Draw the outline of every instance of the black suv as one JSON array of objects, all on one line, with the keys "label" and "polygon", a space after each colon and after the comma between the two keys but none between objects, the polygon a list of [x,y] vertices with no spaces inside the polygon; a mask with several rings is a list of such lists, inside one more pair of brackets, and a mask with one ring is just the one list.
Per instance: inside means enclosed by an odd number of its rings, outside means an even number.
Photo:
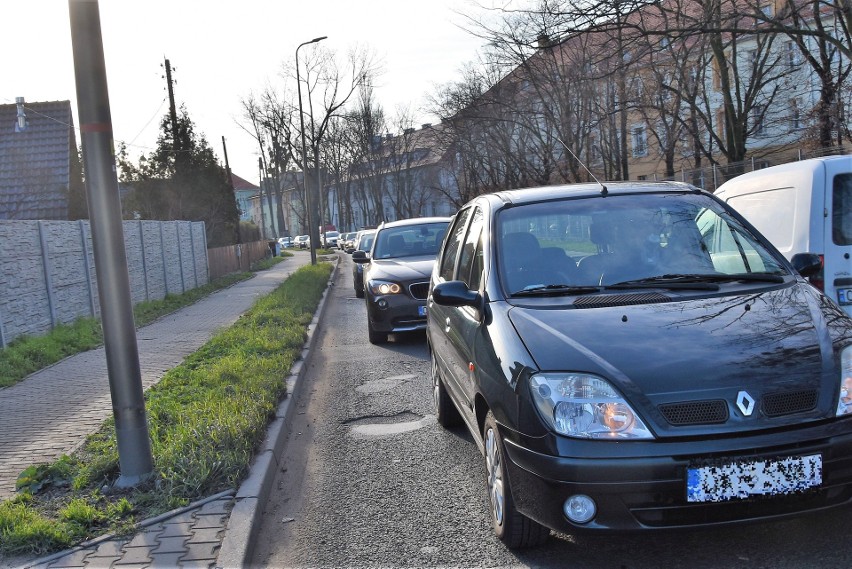
[{"label": "black suv", "polygon": [[444,426],[465,423],[484,456],[492,523],[497,536],[511,547],[533,546],[547,539],[550,529],[565,532],[652,529],[700,526],[776,518],[848,504],[852,499],[852,319],[802,278],[820,269],[819,256],[803,253],[788,263],[750,224],[714,196],[682,183],[612,183],[527,189],[480,196],[462,208],[455,217],[431,277],[427,329],[437,421]]},{"label": "black suv", "polygon": [[426,299],[429,286],[429,279],[437,252],[440,247],[450,219],[445,217],[429,217],[402,220],[384,223],[377,229],[369,257],[364,251],[355,251],[352,258],[355,263],[366,263],[363,278],[367,309],[369,342],[376,344],[386,342],[390,333],[407,332],[426,329]]}]

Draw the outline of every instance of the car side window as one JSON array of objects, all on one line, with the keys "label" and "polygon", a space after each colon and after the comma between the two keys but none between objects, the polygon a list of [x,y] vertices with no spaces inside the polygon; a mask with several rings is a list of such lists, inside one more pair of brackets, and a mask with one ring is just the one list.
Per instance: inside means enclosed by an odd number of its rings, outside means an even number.
[{"label": "car side window", "polygon": [[461,257],[459,262],[458,279],[463,281],[467,285],[468,289],[474,290],[478,289],[481,280],[482,264],[482,250],[480,244],[480,240],[483,224],[483,213],[481,208],[476,207],[473,212],[469,228],[463,245],[461,249]]},{"label": "car side window", "polygon": [[459,212],[450,230],[443,256],[441,260],[440,273],[440,277],[447,281],[453,280],[454,269],[464,235],[464,231],[467,220],[470,214],[470,207]]}]

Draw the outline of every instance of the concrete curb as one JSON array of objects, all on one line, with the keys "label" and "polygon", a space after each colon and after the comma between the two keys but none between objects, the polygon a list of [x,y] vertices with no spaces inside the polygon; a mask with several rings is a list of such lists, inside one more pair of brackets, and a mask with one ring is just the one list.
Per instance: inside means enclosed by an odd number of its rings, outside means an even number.
[{"label": "concrete curb", "polygon": [[236,493],[235,500],[227,525],[224,539],[220,548],[216,565],[216,569],[239,569],[247,566],[253,554],[254,541],[262,513],[281,460],[281,455],[298,401],[302,393],[303,379],[313,354],[312,348],[316,339],[318,327],[327,305],[328,297],[339,267],[339,258],[335,263],[326,288],[307,332],[307,339],[299,360],[294,362],[287,380],[287,396],[278,407],[275,418],[268,428],[264,443],[252,463],[249,474]]}]

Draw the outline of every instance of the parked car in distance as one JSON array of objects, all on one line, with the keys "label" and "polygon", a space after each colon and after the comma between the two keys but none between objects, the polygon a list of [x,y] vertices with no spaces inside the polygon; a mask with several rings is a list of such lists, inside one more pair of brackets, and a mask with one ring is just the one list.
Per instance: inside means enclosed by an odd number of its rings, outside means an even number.
[{"label": "parked car in distance", "polygon": [[321,242],[324,248],[336,248],[340,234],[339,232],[335,231],[327,231],[320,234]]},{"label": "parked car in distance", "polygon": [[810,159],[766,168],[738,176],[724,183],[716,190],[715,195],[725,201],[752,223],[788,259],[799,253],[814,253],[819,255],[823,263],[822,270],[810,278],[811,282],[841,306],[848,314],[852,315],[852,191],[852,156],[846,155]]},{"label": "parked car in distance", "polygon": [[368,339],[373,345],[386,342],[389,334],[422,330],[426,328],[426,301],[432,267],[450,219],[445,217],[429,217],[400,220],[381,224],[377,229],[369,258],[363,251],[355,251],[352,258],[355,263],[366,264],[363,275],[367,312]]},{"label": "parked car in distance", "polygon": [[279,237],[278,240],[277,240],[281,248],[289,248],[293,247],[293,238],[289,237]]},{"label": "parked car in distance", "polygon": [[310,247],[310,235],[298,235],[294,240],[294,246],[295,246],[301,249],[305,249]]},{"label": "parked car in distance", "polygon": [[349,232],[342,235],[338,242],[338,247],[345,252],[351,254],[354,250],[355,238],[358,232]]},{"label": "parked car in distance", "polygon": [[[361,251],[365,253],[365,258],[369,259],[369,253],[371,249],[375,234],[375,230],[363,230],[356,233],[353,255],[355,251]],[[364,298],[364,285],[363,274],[365,263],[354,262],[353,265],[353,284],[356,297],[360,298]]]},{"label": "parked car in distance", "polygon": [[554,530],[565,533],[691,528],[775,519],[847,505],[852,501],[852,319],[802,277],[820,269],[817,255],[796,255],[789,262],[739,214],[710,194],[680,183],[621,182],[513,190],[476,197],[456,214],[431,275],[427,317],[427,338],[437,422],[445,426],[465,424],[484,457],[491,523],[497,537],[511,548],[539,545]]}]

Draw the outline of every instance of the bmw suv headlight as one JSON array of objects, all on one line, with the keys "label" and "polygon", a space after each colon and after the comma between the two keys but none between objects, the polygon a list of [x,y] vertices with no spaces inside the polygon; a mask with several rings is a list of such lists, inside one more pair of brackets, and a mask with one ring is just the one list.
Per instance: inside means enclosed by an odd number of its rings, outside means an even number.
[{"label": "bmw suv headlight", "polygon": [[841,352],[841,364],[840,393],[836,412],[836,416],[840,416],[852,414],[852,345],[845,347]]},{"label": "bmw suv headlight", "polygon": [[652,434],[641,419],[619,393],[604,379],[589,374],[553,373],[540,373],[531,377],[530,384],[533,399],[544,420],[556,433],[577,438],[606,439],[620,440],[627,439],[654,439]]},{"label": "bmw suv headlight", "polygon": [[373,295],[387,295],[398,294],[402,292],[402,289],[398,283],[380,280],[371,280],[368,285]]}]

